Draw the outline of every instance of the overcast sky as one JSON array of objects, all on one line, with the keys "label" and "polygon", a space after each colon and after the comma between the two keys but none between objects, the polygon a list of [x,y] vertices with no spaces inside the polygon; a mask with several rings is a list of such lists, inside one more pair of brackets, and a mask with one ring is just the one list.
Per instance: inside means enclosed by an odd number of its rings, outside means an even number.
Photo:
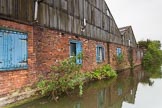
[{"label": "overcast sky", "polygon": [[162,44],[162,0],[106,0],[106,1],[111,12],[119,28],[120,27],[131,25],[133,28],[134,33],[137,41],[142,40],[150,39],[155,40],[160,40]]}]

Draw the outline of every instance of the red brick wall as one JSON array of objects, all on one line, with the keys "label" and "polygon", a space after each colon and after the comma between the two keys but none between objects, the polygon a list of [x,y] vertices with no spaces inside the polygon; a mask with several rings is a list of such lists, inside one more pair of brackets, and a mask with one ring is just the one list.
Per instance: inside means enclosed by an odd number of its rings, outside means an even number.
[{"label": "red brick wall", "polygon": [[[111,43],[109,44],[110,58],[110,64],[113,68],[118,70],[123,68],[127,68],[131,66],[130,65],[128,58],[128,49],[130,49],[126,46],[124,46],[117,44]],[[122,53],[124,56],[124,62],[123,63],[119,65],[118,63],[117,65],[116,58],[116,50],[117,48],[121,48],[122,49]],[[141,59],[138,59],[137,56],[137,48],[133,48],[133,63],[134,65],[138,65],[141,64]]]},{"label": "red brick wall", "polygon": [[137,57],[137,51],[141,51],[139,52],[143,51],[137,48],[135,49],[133,49],[133,58],[134,62],[133,60],[134,65],[140,65],[142,60],[142,59],[141,55],[140,57]]},{"label": "red brick wall", "polygon": [[83,61],[83,65],[82,69],[85,71],[88,71],[93,69],[96,68],[97,65],[100,65],[108,63],[107,59],[107,55],[105,56],[105,60],[103,63],[99,64],[96,63],[96,45],[99,44],[103,45],[105,49],[105,53],[107,54],[107,43],[92,40],[84,39],[86,38],[77,37],[73,35],[65,34],[61,34],[61,32],[57,31],[51,30],[44,28],[35,27],[34,30],[34,34],[35,40],[37,40],[36,44],[37,46],[36,56],[37,60],[37,68],[41,73],[43,72],[44,74],[49,72],[50,70],[51,65],[55,65],[59,63],[59,61],[69,58],[70,54],[69,47],[70,49],[70,43],[69,45],[70,40],[75,40],[80,41],[82,42],[83,56],[84,54]]},{"label": "red brick wall", "polygon": [[[93,40],[86,39],[84,38],[71,35],[57,31],[39,27],[35,26],[34,27],[32,26],[21,24],[14,22],[2,20],[0,20],[0,27],[17,30],[28,33],[28,64],[29,68],[26,70],[19,70],[4,72],[0,72],[0,96],[4,94],[7,94],[25,86],[29,86],[36,82],[39,77],[39,75],[44,75],[50,72],[50,68],[52,65],[56,65],[62,60],[69,58],[70,51],[69,50],[70,46],[69,41],[72,40],[77,40],[82,42],[83,55],[83,63],[82,70],[85,71],[90,71],[99,66],[108,63],[108,59],[110,59],[110,63],[111,65],[114,69],[118,69],[119,67],[116,63],[116,58],[115,60],[116,52],[116,48],[119,47],[121,48],[125,58],[124,66],[129,66],[128,60],[127,57],[127,47],[125,47],[120,45],[109,43],[109,48],[110,58],[108,58],[108,45],[106,42],[102,42]],[[96,60],[96,45],[98,44],[104,46],[105,52],[105,61],[101,63],[97,63]],[[135,57],[135,50],[134,52],[134,59]]]},{"label": "red brick wall", "polygon": [[[126,68],[124,67],[130,66],[128,60],[128,52],[127,54],[128,50],[127,52],[127,47],[116,44],[111,43],[109,44],[110,58],[110,65],[115,69]],[[116,50],[117,48],[121,48],[122,50],[122,54],[124,54],[124,62],[119,66],[116,61],[116,57],[117,53]]]},{"label": "red brick wall", "polygon": [[7,94],[25,86],[33,84],[34,81],[35,83],[36,77],[35,62],[36,60],[34,48],[33,41],[33,27],[26,25],[13,22],[10,21],[0,20],[0,27],[3,27],[7,29],[20,30],[18,31],[27,32],[28,34],[28,64],[29,68],[26,70],[7,71],[0,71],[0,96],[4,94]]},{"label": "red brick wall", "polygon": [[[88,40],[82,39],[82,41],[84,41],[83,47],[84,51],[83,49],[83,55],[85,56],[83,62],[83,69],[87,71],[94,70],[92,69],[96,68],[101,65],[109,63],[108,62],[108,53],[107,48],[108,50],[107,45],[107,43],[96,41],[92,40]],[[96,60],[96,45],[99,44],[103,46],[104,46],[105,54],[105,58],[104,62],[100,63],[97,63]]]},{"label": "red brick wall", "polygon": [[23,70],[7,71],[0,72],[0,95],[7,94],[13,92],[18,89],[27,86],[29,86],[36,82],[39,77],[39,75],[48,73],[50,70],[51,65],[55,65],[59,63],[59,61],[69,58],[69,41],[72,40],[77,40],[82,42],[83,48],[83,55],[85,56],[83,59],[83,65],[82,70],[85,71],[89,71],[95,68],[100,65],[108,63],[107,59],[107,55],[105,55],[105,60],[103,63],[99,63],[101,64],[96,63],[96,45],[99,44],[103,45],[105,49],[105,54],[107,54],[107,43],[91,40],[86,39],[79,37],[79,38],[73,35],[70,35],[66,34],[62,35],[61,32],[56,31],[47,29],[45,28],[34,27],[9,21],[1,20],[0,21],[0,26],[9,29],[17,30],[28,33],[28,64],[29,68],[27,70]]}]

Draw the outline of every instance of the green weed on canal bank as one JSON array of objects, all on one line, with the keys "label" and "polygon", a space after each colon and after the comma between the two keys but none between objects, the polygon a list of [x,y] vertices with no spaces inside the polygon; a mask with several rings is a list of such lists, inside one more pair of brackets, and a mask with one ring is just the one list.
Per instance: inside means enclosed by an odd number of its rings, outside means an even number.
[{"label": "green weed on canal bank", "polygon": [[71,58],[70,58],[61,62],[60,62],[59,66],[52,66],[51,69],[52,70],[50,74],[49,74],[47,78],[41,78],[37,86],[40,91],[41,95],[48,95],[53,99],[57,101],[58,97],[59,96],[63,93],[70,94],[68,93],[76,88],[79,88],[79,95],[82,95],[83,93],[83,87],[84,83],[93,80],[100,80],[104,78],[109,78],[116,77],[117,75],[115,71],[108,65],[105,65],[96,69],[92,72],[81,72],[81,65],[77,65],[75,61],[75,57]]}]

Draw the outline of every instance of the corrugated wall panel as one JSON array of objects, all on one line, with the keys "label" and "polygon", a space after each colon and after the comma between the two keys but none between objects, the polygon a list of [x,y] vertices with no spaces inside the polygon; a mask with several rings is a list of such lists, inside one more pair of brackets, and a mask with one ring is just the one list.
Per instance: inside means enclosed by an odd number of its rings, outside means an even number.
[{"label": "corrugated wall panel", "polygon": [[48,28],[49,26],[50,21],[49,16],[50,18],[49,13],[49,6],[47,5],[45,5],[45,22],[46,20],[45,24]]},{"label": "corrugated wall panel", "polygon": [[41,3],[40,2],[39,6],[38,10],[39,8],[38,15],[38,21],[41,25],[45,25],[45,4]]},{"label": "corrugated wall panel", "polygon": [[18,19],[25,21],[27,18],[27,4],[28,4],[26,0],[18,0],[18,4],[19,2],[18,7]]},{"label": "corrugated wall panel", "polygon": [[87,10],[87,20],[90,24],[92,21],[91,17],[92,13],[91,15],[91,8],[92,10],[91,5],[88,5]]},{"label": "corrugated wall panel", "polygon": [[96,6],[99,10],[100,8],[100,1],[102,0],[96,0]]},{"label": "corrugated wall panel", "polygon": [[74,22],[72,28],[72,32],[76,34],[77,32],[77,19],[74,18],[73,21]]},{"label": "corrugated wall panel", "polygon": [[85,19],[84,18],[84,0],[79,0],[79,15],[81,20]]},{"label": "corrugated wall panel", "polygon": [[7,4],[7,0],[0,0],[0,13],[5,14],[6,16],[7,12],[7,6],[8,8]]},{"label": "corrugated wall panel", "polygon": [[95,37],[94,36],[94,31],[93,33],[94,29],[93,31],[94,28],[91,24],[90,26],[91,38]]},{"label": "corrugated wall panel", "polygon": [[68,32],[69,32],[69,22],[70,18],[69,20],[69,14],[66,13],[65,16],[66,14],[65,25],[65,31]]},{"label": "corrugated wall panel", "polygon": [[91,4],[95,6],[96,6],[96,0],[90,0]]},{"label": "corrugated wall panel", "polygon": [[13,10],[13,0],[7,0],[8,2],[8,15],[11,16],[12,16]]},{"label": "corrugated wall panel", "polygon": [[[94,34],[97,32],[93,29],[99,28],[108,32],[112,33],[114,35],[120,35],[119,31],[113,18],[111,22],[107,15],[104,15],[103,12],[106,14],[106,10],[107,12],[108,8],[104,0],[44,0],[40,2],[39,3],[38,19],[38,23],[42,26],[53,28],[54,28],[71,33],[74,33],[80,35],[84,34],[86,36],[96,37],[99,34]],[[10,15],[12,19],[13,18],[29,22],[33,22],[34,10],[34,0],[0,0],[0,14]],[[93,28],[91,27],[86,28],[85,32],[81,32],[81,23],[83,26],[83,19],[85,18],[87,22],[87,24],[95,26]],[[99,38],[102,39],[102,37]],[[93,31],[93,36],[92,34]]]},{"label": "corrugated wall panel", "polygon": [[99,27],[99,11],[95,8],[94,7],[94,11],[95,15],[94,16],[95,20],[94,18],[95,22],[94,24],[98,27]]},{"label": "corrugated wall panel", "polygon": [[[53,1],[55,0],[43,0],[43,2],[50,5],[51,7],[53,5]],[[59,0],[57,0],[57,1],[58,1]]]},{"label": "corrugated wall panel", "polygon": [[84,18],[87,19],[88,19],[88,5],[87,1],[84,0]]},{"label": "corrugated wall panel", "polygon": [[56,24],[54,22],[56,21],[53,21],[57,19],[54,19],[54,14],[55,16],[54,9],[51,7],[49,7],[49,14],[50,24],[49,24],[51,28],[56,27],[54,25]]},{"label": "corrugated wall panel", "polygon": [[33,5],[34,1],[32,0],[0,0],[0,14],[4,14],[3,15],[8,17],[17,19],[23,21],[31,22],[32,21],[31,17],[33,16]]},{"label": "corrugated wall panel", "polygon": [[79,0],[73,0],[74,5],[73,3],[74,7],[74,16],[80,17],[79,16]]},{"label": "corrugated wall panel", "polygon": [[91,9],[91,23],[95,25],[95,8],[93,6]]},{"label": "corrugated wall panel", "polygon": [[60,6],[60,0],[53,0],[54,7],[56,8],[60,8],[61,4]]},{"label": "corrugated wall panel", "polygon": [[99,29],[97,27],[96,30],[96,39],[100,39]]},{"label": "corrugated wall panel", "polygon": [[103,5],[103,0],[100,0],[99,10],[100,8],[101,12],[103,8],[102,9]]},{"label": "corrugated wall panel", "polygon": [[93,33],[94,33],[93,37],[96,39],[97,36],[96,31],[97,33],[96,28],[94,25],[93,29]]},{"label": "corrugated wall panel", "polygon": [[[28,2],[28,7],[27,11],[28,9],[27,15],[27,19],[30,23],[32,21],[33,23],[33,20],[34,16],[33,18],[34,14],[33,12],[34,6],[34,1],[32,0],[27,0]],[[12,1],[14,0],[10,0]]]},{"label": "corrugated wall panel", "polygon": [[100,29],[100,34],[102,38],[102,40],[104,40],[105,42],[106,38],[105,36],[104,38],[104,31]]},{"label": "corrugated wall panel", "polygon": [[67,8],[68,6],[68,13],[72,15],[74,14],[74,9],[73,0],[66,0],[68,1],[67,6],[68,4]]},{"label": "corrugated wall panel", "polygon": [[60,29],[64,31],[65,31],[66,23],[67,18],[67,14],[62,12],[59,12],[59,16],[58,20],[59,18]]},{"label": "corrugated wall panel", "polygon": [[73,16],[68,15],[67,18],[68,16],[67,28],[68,26],[67,31],[71,33],[72,31],[73,18]]},{"label": "corrugated wall panel", "polygon": [[90,32],[91,28],[89,24],[88,23],[86,27],[87,29],[87,37],[90,37],[91,35],[91,30]]},{"label": "corrugated wall panel", "polygon": [[67,11],[67,6],[68,8],[67,4],[67,0],[61,0],[61,8],[66,11]]}]

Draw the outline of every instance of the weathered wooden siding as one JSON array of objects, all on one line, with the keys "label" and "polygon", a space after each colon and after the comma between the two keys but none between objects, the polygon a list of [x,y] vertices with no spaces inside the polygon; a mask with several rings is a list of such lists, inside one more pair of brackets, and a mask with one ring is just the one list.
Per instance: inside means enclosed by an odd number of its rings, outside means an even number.
[{"label": "weathered wooden siding", "polygon": [[129,28],[130,31],[129,32],[131,44],[132,47],[137,47],[136,39],[135,38],[132,27]]},{"label": "weathered wooden siding", "polygon": [[[122,33],[123,31],[122,36],[123,45],[133,47],[137,47],[136,39],[135,38],[132,27],[130,26],[121,28],[120,29]],[[130,42],[129,43],[129,41],[130,41]]]},{"label": "weathered wooden siding", "polygon": [[33,6],[34,0],[0,0],[0,16],[3,16],[16,19],[24,21],[31,22],[33,21],[33,8],[34,8]]},{"label": "weathered wooden siding", "polygon": [[[74,34],[84,36],[103,41],[121,43],[121,38],[120,33],[111,13],[105,1],[103,0],[41,0],[40,2],[39,0],[38,17],[38,24],[42,26],[56,29]],[[0,12],[1,16],[9,17],[12,18],[24,21],[31,23],[33,22],[34,8],[34,4],[35,0],[0,0]],[[81,29],[83,28],[84,20],[84,19],[86,19],[87,24],[84,33]],[[111,36],[107,34],[112,34]],[[108,39],[111,38],[113,39]]]}]

